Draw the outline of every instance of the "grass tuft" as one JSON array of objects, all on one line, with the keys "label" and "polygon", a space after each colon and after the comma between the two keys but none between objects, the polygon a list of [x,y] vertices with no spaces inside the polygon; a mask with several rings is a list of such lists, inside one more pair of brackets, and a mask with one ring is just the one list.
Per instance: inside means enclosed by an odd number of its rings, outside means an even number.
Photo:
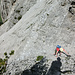
[{"label": "grass tuft", "polygon": [[[7,60],[8,62],[9,56],[7,54],[7,52],[4,53],[5,57],[4,59],[0,58],[0,75],[3,75],[4,72],[6,72]],[[11,53],[8,54],[12,55],[14,54],[14,50],[12,50]]]},{"label": "grass tuft", "polygon": [[38,61],[42,60],[43,56],[38,56],[36,60],[37,61]]}]

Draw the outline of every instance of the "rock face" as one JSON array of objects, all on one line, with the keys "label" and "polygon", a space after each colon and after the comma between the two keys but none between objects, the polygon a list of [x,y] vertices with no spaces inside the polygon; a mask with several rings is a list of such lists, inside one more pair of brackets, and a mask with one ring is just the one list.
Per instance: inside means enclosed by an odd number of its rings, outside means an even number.
[{"label": "rock face", "polygon": [[8,18],[7,17],[9,14],[11,10],[13,5],[16,1],[17,0],[1,0],[1,9],[2,13],[1,11],[3,21],[4,21]]},{"label": "rock face", "polygon": [[[0,28],[0,35],[1,35],[6,32],[10,30],[22,17],[30,8],[31,7],[36,3],[36,0],[28,0],[30,1],[26,0],[1,0],[1,11],[2,19],[4,23],[5,24],[1,27]],[[8,25],[7,26],[7,24],[8,24]]]},{"label": "rock face", "polygon": [[[22,0],[23,1],[17,0],[1,0],[1,10],[2,18],[4,22],[11,17],[13,13],[15,13],[14,16],[14,17],[18,18],[17,17],[16,13],[20,13],[17,15],[21,14],[21,15],[25,14],[26,10],[27,12],[31,6],[37,2],[34,0],[28,0],[30,1],[24,0],[26,1]],[[22,9],[25,8],[25,10]],[[23,5],[23,3],[24,3],[24,4]]]},{"label": "rock face", "polygon": [[[73,71],[74,71],[75,63],[74,57],[75,53],[74,54],[75,46],[75,13],[73,14],[69,11],[69,7],[72,7],[72,10],[75,10],[75,8],[73,8],[70,2],[72,2],[72,0],[71,1],[67,0],[62,0],[64,1],[58,0],[23,0],[16,0],[14,3],[14,0],[5,0],[1,0],[5,2],[2,5],[3,19],[3,21],[7,20],[0,28],[0,57],[4,57],[4,52],[10,53],[9,52],[14,49],[15,53],[13,56],[12,55],[8,61],[7,70],[8,71],[4,74],[7,75],[14,75],[18,73],[20,74],[23,71],[27,69],[29,69],[27,72],[30,72],[30,69],[35,63],[37,56],[41,56],[39,55],[46,56],[46,57],[48,60],[49,61],[45,63],[50,67],[52,62],[53,61],[57,59],[55,58],[57,57],[53,56],[54,52],[55,49],[57,44],[61,45],[71,56],[73,60],[71,60],[71,61],[73,64],[66,63],[66,57],[63,53],[61,57],[62,65],[62,70],[66,70],[64,67],[64,63],[66,67],[67,66],[72,66],[70,65],[74,66],[70,69],[70,67],[67,68],[67,70],[72,70],[72,74],[70,73],[66,73],[65,75],[75,75]],[[11,6],[7,8],[8,10],[7,12],[6,9],[5,3],[8,7],[7,3],[8,5],[7,1],[9,2],[9,6]],[[3,12],[3,10],[4,6],[5,8]],[[70,60],[67,60],[68,63]],[[47,71],[49,70],[47,67]],[[5,11],[5,16],[4,14]],[[8,11],[8,16],[7,14]],[[58,74],[60,75],[60,73]]]}]

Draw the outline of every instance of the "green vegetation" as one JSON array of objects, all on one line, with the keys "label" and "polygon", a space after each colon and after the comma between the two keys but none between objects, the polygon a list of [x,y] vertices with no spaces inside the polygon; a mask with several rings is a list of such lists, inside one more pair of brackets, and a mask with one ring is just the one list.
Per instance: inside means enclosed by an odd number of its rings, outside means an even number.
[{"label": "green vegetation", "polygon": [[48,12],[47,15],[48,16],[49,16]]},{"label": "green vegetation", "polygon": [[12,50],[10,54],[9,52],[9,55],[13,55],[14,54],[14,50]]},{"label": "green vegetation", "polygon": [[1,13],[0,16],[0,26],[3,24],[1,16]]},{"label": "green vegetation", "polygon": [[[7,60],[8,62],[9,56],[7,54],[7,52],[4,53],[5,57],[4,59],[0,58],[0,75],[3,75],[4,72],[6,72]],[[14,50],[12,50],[11,53],[8,54],[12,55],[14,54]]]},{"label": "green vegetation", "polygon": [[0,15],[0,22],[2,22],[1,13]]},{"label": "green vegetation", "polygon": [[2,19],[0,15],[0,22],[2,22]]},{"label": "green vegetation", "polygon": [[7,52],[5,52],[4,54],[6,57],[7,53]]},{"label": "green vegetation", "polygon": [[43,57],[44,56],[38,56],[36,60],[36,61],[40,61]]},{"label": "green vegetation", "polygon": [[14,18],[15,19],[17,19],[16,15]]},{"label": "green vegetation", "polygon": [[21,14],[18,18],[19,21],[22,17],[22,16]]},{"label": "green vegetation", "polygon": [[0,58],[0,74],[4,73],[5,71],[6,73],[6,60]]}]

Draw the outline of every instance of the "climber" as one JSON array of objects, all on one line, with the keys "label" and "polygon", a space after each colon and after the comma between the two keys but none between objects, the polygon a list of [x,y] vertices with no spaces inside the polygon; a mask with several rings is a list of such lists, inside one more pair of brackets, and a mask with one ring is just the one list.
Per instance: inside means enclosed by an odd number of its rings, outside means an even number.
[{"label": "climber", "polygon": [[62,52],[63,53],[67,55],[67,56],[71,56],[62,48],[60,47],[62,46],[57,45],[55,50],[55,54],[53,55],[56,55],[57,58],[57,54],[60,53],[60,57]]},{"label": "climber", "polygon": [[57,58],[57,54],[61,52],[60,51],[61,46],[57,45],[55,50],[55,54],[53,55],[56,55]]}]

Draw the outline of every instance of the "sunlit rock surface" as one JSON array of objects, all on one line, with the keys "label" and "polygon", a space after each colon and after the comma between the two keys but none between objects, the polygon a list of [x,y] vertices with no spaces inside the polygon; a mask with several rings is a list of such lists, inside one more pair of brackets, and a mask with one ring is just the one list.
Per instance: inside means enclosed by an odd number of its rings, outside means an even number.
[{"label": "sunlit rock surface", "polygon": [[[53,55],[55,51],[56,45],[61,45],[71,56],[70,60],[66,58],[67,56],[63,54],[60,56],[62,65],[61,67],[61,71],[65,71],[66,70],[65,67],[68,66],[67,70],[71,70],[74,71],[75,63],[74,57],[75,55],[75,11],[74,13],[75,8],[73,8],[71,4],[72,0],[62,0],[64,1],[58,0],[33,0],[16,0],[16,3],[15,1],[14,6],[10,5],[12,6],[8,9],[11,11],[7,13],[9,13],[8,16],[6,16],[4,20],[6,19],[7,20],[0,28],[0,57],[4,57],[4,52],[10,53],[9,52],[14,49],[15,53],[13,56],[12,55],[8,61],[7,70],[7,71],[5,75],[15,75],[17,73],[23,73],[21,72],[28,69],[27,73],[31,67],[36,64],[36,58],[41,55],[45,57],[48,61],[49,62],[45,62],[48,67],[46,73],[47,74],[52,62],[58,59]],[[70,72],[72,73],[65,73],[65,75],[75,75],[74,72]],[[72,7],[71,11],[69,11],[69,8]],[[68,62],[73,62],[73,64],[71,63]],[[3,2],[5,0],[1,1]],[[7,11],[5,10],[4,10],[5,12]],[[72,13],[73,11],[73,15]],[[58,74],[60,75],[60,73]],[[63,73],[61,74],[63,75]]]}]

